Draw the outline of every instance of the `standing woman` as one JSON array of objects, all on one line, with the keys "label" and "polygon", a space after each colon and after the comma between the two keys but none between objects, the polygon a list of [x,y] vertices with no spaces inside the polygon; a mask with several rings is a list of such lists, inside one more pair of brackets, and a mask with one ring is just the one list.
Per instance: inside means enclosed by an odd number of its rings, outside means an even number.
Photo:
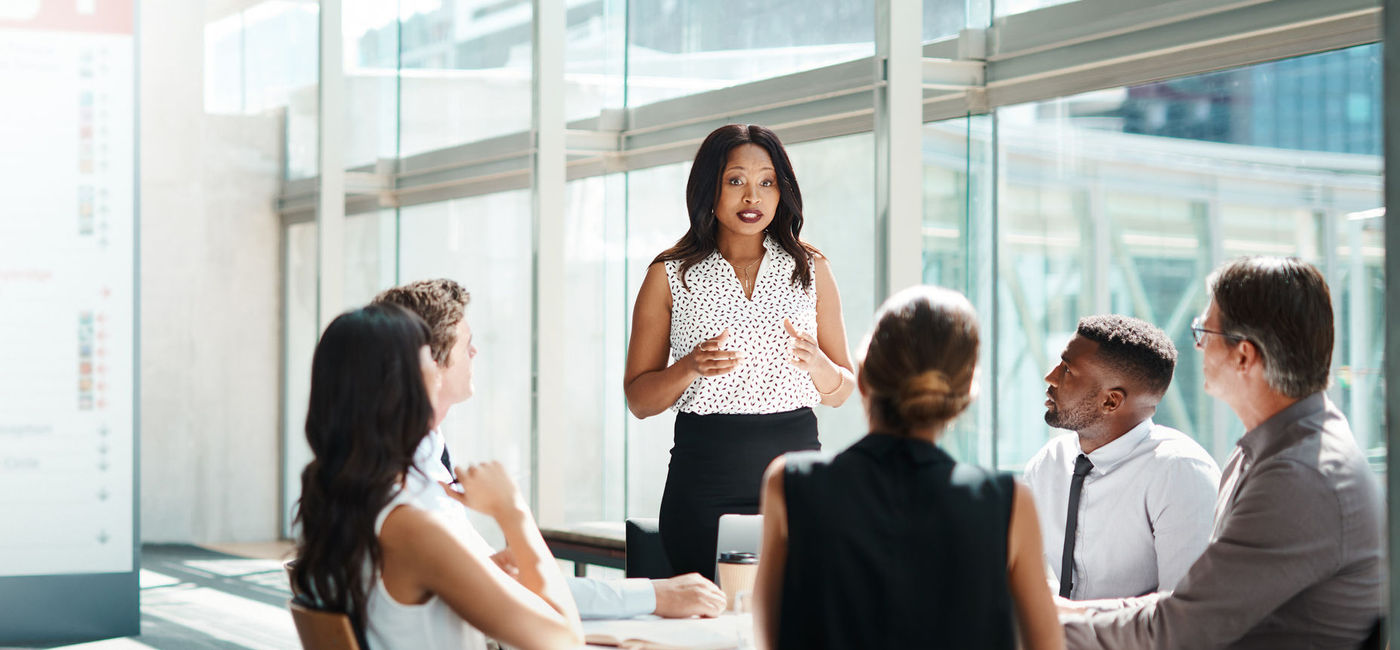
[{"label": "standing woman", "polygon": [[728,513],[757,514],[761,476],[769,461],[786,451],[820,449],[814,405],[840,406],[855,387],[837,288],[828,260],[800,238],[803,219],[801,194],[787,154],[773,131],[757,125],[727,125],[712,132],[699,147],[687,184],[688,231],[675,245],[659,254],[649,268],[636,302],[624,383],[629,409],[641,419],[672,408],[678,411],[668,476],[660,510],[660,534],[674,572],[698,572],[713,580],[719,515]]}]

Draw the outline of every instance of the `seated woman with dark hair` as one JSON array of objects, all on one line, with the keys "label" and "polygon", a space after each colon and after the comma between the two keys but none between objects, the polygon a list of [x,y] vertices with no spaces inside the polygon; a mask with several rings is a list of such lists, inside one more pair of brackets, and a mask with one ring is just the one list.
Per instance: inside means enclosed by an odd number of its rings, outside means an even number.
[{"label": "seated woman with dark hair", "polygon": [[[329,324],[314,352],[306,434],[314,458],[304,470],[297,519],[301,529],[292,579],[298,592],[308,595],[319,608],[347,613],[372,648],[485,649],[487,635],[516,648],[571,648],[583,643],[578,615],[563,579],[515,485],[497,462],[456,469],[463,491],[428,480],[413,462],[414,452],[433,421],[433,396],[441,379],[428,347],[429,329],[419,317],[396,305],[379,304],[345,313]],[[492,550],[468,522],[463,505],[493,517],[501,527],[518,569],[517,576],[506,575],[491,559]]]},{"label": "seated woman with dark hair", "polygon": [[795,452],[775,459],[766,472],[762,497],[764,532],[755,595],[755,619],[761,648],[1015,648],[1016,618],[1025,648],[1063,648],[1063,635],[1045,578],[1037,520],[1029,492],[1004,474],[957,462],[934,444],[941,433],[973,401],[979,335],[975,312],[963,295],[944,289],[917,286],[891,297],[878,311],[856,375],[871,433],[841,453]]}]

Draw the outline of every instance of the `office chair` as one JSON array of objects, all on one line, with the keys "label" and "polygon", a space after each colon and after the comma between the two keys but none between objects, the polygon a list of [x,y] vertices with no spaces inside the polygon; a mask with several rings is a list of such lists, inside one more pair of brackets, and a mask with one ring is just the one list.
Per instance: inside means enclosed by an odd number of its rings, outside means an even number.
[{"label": "office chair", "polygon": [[671,567],[659,534],[658,518],[631,518],[626,520],[625,529],[625,573],[627,578],[638,578],[661,579],[672,577],[675,573]]}]

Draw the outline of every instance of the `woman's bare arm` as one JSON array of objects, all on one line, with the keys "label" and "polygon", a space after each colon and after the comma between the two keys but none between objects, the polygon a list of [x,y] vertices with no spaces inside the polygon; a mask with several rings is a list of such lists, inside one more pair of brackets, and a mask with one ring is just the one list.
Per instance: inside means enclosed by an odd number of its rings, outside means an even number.
[{"label": "woman's bare arm", "polygon": [[814,278],[817,294],[817,340],[821,350],[834,366],[840,386],[833,392],[829,384],[817,388],[823,393],[822,404],[835,407],[840,406],[851,395],[855,388],[854,368],[849,353],[839,290],[828,260],[825,256],[817,255],[814,259]]},{"label": "woman's bare arm", "polygon": [[758,650],[765,650],[776,647],[780,602],[787,548],[787,529],[785,499],[783,489],[784,457],[780,456],[771,462],[764,476],[761,497],[761,513],[764,517],[762,542],[758,572],[755,582],[753,600],[755,633],[754,637]]},{"label": "woman's bare arm", "polygon": [[[558,589],[551,584],[535,592],[502,571],[490,558],[474,553],[433,514],[413,507],[399,506],[387,517],[381,529],[380,539],[383,552],[385,581],[415,586],[421,597],[412,601],[421,602],[434,593],[468,623],[490,637],[522,650],[572,648],[582,644],[581,624],[561,576]],[[515,525],[507,523],[520,536],[519,528],[528,524],[520,519]],[[391,596],[400,599],[391,586]]]},{"label": "woman's bare arm", "polygon": [[1065,638],[1050,591],[1047,585],[1042,550],[1042,542],[1035,508],[1029,489],[1016,482],[1008,538],[1008,583],[1015,605],[1023,647],[1029,650],[1062,650],[1065,646]]}]

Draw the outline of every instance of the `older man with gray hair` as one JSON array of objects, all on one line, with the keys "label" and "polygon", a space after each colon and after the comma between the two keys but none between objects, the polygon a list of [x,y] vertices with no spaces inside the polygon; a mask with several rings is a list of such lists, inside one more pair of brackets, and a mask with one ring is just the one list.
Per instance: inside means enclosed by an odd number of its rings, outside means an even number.
[{"label": "older man with gray hair", "polygon": [[1381,501],[1378,486],[1342,414],[1325,395],[1334,339],[1332,301],[1325,280],[1316,268],[1295,258],[1254,257],[1234,260],[1217,269],[1208,281],[1212,300],[1193,328],[1197,348],[1202,351],[1205,391],[1230,406],[1247,430],[1226,465],[1215,508],[1215,521],[1210,543],[1174,591],[1135,598],[1061,604],[1069,648],[1357,648],[1381,618],[1384,593]]}]

